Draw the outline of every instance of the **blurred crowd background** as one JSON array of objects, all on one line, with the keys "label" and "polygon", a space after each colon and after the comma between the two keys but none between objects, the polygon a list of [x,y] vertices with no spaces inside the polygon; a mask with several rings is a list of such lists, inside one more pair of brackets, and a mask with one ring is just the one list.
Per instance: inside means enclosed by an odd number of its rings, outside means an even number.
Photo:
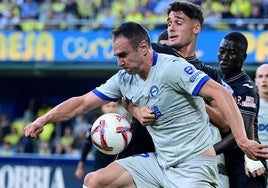
[{"label": "blurred crowd background", "polygon": [[[82,31],[104,29],[111,29],[115,27],[120,23],[124,21],[136,21],[144,24],[147,28],[151,29],[166,28],[166,9],[170,1],[168,0],[2,0],[0,3],[0,30],[5,31],[32,31],[47,30],[51,31],[56,30],[80,30]],[[99,110],[78,116],[70,121],[62,123],[62,125],[52,124],[47,125],[45,129],[38,139],[31,139],[23,137],[23,127],[36,118],[47,112],[52,106],[35,98],[31,98],[24,102],[28,104],[14,117],[9,117],[8,114],[2,113],[0,104],[0,155],[5,156],[13,155],[19,153],[25,153],[45,155],[55,154],[75,157],[79,156],[82,142],[89,127],[100,114]],[[223,30],[235,29],[252,30],[264,30],[268,28],[268,0],[192,0],[192,2],[201,6],[204,12],[205,22],[204,29]]]},{"label": "blurred crowd background", "polygon": [[[166,17],[166,8],[171,0],[84,0],[2,0],[0,4],[0,30],[21,30],[25,31],[38,30],[62,30],[71,29],[88,30],[104,28],[110,29],[123,21],[137,21],[143,23],[149,28],[160,28],[165,27]],[[245,29],[256,29],[261,30],[267,28],[268,22],[265,18],[268,18],[268,0],[188,0],[201,6],[204,12],[205,22],[205,28],[212,29],[229,29],[235,27]]]}]

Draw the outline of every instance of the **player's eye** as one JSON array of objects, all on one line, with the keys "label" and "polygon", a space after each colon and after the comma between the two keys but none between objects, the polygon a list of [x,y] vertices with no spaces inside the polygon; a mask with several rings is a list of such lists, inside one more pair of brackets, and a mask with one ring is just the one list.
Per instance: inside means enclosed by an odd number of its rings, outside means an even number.
[{"label": "player's eye", "polygon": [[123,58],[127,57],[128,53],[127,52],[123,52],[117,55],[118,58]]}]

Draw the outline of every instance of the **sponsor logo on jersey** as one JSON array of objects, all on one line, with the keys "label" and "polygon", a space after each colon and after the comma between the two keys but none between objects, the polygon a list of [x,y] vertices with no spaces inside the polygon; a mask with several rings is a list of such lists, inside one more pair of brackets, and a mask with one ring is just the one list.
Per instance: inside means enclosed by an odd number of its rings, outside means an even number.
[{"label": "sponsor logo on jersey", "polygon": [[195,82],[195,81],[201,73],[201,71],[195,71],[195,70],[192,66],[188,66],[184,68],[184,72],[189,75],[191,75],[189,79],[190,82]]},{"label": "sponsor logo on jersey", "polygon": [[249,107],[256,108],[256,103],[254,101],[254,97],[248,96],[247,95],[244,101],[241,97],[240,95],[238,98],[237,104],[242,106],[245,107]]},{"label": "sponsor logo on jersey", "polygon": [[241,85],[249,88],[253,88],[253,85],[251,85],[247,83],[245,84]]},{"label": "sponsor logo on jersey", "polygon": [[185,74],[186,72],[189,76],[190,75],[194,73],[194,70],[192,66],[188,66],[184,68]]},{"label": "sponsor logo on jersey", "polygon": [[268,124],[259,124],[258,129],[260,131],[268,131]]},{"label": "sponsor logo on jersey", "polygon": [[153,110],[155,115],[155,119],[157,120],[161,117],[163,116],[163,115],[159,109],[158,106],[153,106],[151,109]]}]

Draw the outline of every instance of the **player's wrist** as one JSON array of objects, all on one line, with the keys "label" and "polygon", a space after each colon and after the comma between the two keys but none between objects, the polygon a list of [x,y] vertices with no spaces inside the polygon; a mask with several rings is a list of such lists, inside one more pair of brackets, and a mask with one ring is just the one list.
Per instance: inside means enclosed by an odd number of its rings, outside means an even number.
[{"label": "player's wrist", "polygon": [[244,137],[240,137],[236,139],[236,142],[239,147],[244,147],[242,148],[247,147],[249,140],[248,138]]},{"label": "player's wrist", "polygon": [[43,126],[48,122],[46,122],[44,117],[40,116],[42,117],[37,118],[33,123],[34,124],[39,126]]}]

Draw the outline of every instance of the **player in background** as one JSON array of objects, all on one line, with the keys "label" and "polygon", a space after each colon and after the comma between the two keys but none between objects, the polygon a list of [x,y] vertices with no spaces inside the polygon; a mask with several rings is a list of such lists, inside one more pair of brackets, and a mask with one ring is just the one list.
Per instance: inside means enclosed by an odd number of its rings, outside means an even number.
[{"label": "player in background", "polygon": [[[91,139],[91,133],[90,135],[91,130],[91,126],[89,126],[89,130],[88,130],[83,143],[81,151],[81,156],[76,168],[75,172],[75,176],[79,179],[81,179],[82,178],[84,174],[84,170],[85,162],[90,151],[92,151],[92,147],[93,147]],[[119,100],[118,102],[111,102],[100,107],[100,111],[101,112],[97,113],[97,117],[101,116],[102,114],[111,113],[118,113],[125,117],[129,122],[131,118],[131,117],[121,104]],[[95,157],[93,169],[94,171],[99,169],[105,167],[113,161],[119,156],[115,155],[107,155],[103,153],[96,149],[94,150],[93,148],[94,155]]]},{"label": "player in background", "polygon": [[[214,100],[221,111],[228,120],[233,134],[239,147],[252,159],[267,158],[268,152],[263,150],[267,145],[262,145],[247,138],[243,124],[242,118],[238,108],[229,92],[202,72],[197,70],[184,59],[164,54],[157,53],[152,50],[148,32],[141,25],[134,22],[125,22],[113,31],[113,44],[114,54],[117,58],[118,64],[124,70],[120,70],[105,83],[84,95],[71,98],[54,107],[54,108],[25,127],[25,136],[35,138],[43,129],[48,122],[59,122],[68,120],[79,114],[96,108],[111,101],[126,98],[138,106],[147,105],[154,110],[153,116],[157,115],[156,120],[152,126],[146,126],[155,143],[156,153],[148,153],[144,155],[138,155],[117,160],[106,167],[95,172],[87,174],[84,180],[85,186],[90,188],[99,187],[176,187],[180,186],[185,187],[217,187],[217,169],[215,155],[211,140],[207,116],[204,103],[201,97]],[[167,62],[173,66],[166,66]],[[191,117],[185,115],[190,113]]]},{"label": "player in background", "polygon": [[[257,129],[258,121],[257,119],[259,107],[259,97],[256,85],[252,79],[243,70],[243,65],[247,56],[247,49],[248,43],[246,38],[241,32],[231,32],[224,37],[220,44],[218,52],[218,59],[220,68],[223,74],[222,78],[234,91],[236,98],[238,107],[242,115],[245,128],[248,137],[258,142],[258,136]],[[236,146],[226,150],[224,152],[226,162],[226,166],[229,176],[230,188],[265,188],[267,175],[265,171],[266,161],[250,161],[244,153],[239,147]],[[231,131],[230,132],[223,134],[223,144],[229,145],[234,145],[235,141]],[[246,159],[246,174],[244,169],[245,165],[245,157]]]},{"label": "player in background", "polygon": [[[255,82],[258,88],[258,92],[260,97],[260,101],[258,119],[258,133],[259,139],[261,143],[268,143],[268,64],[262,64],[257,68],[255,78]],[[267,181],[266,187],[268,188],[268,183]],[[266,162],[268,162],[267,159]]]},{"label": "player in background", "polygon": [[164,44],[168,45],[169,44],[168,41],[168,34],[167,30],[165,30],[161,32],[158,37],[158,43],[160,44]]},{"label": "player in background", "polygon": [[[92,142],[91,139],[91,126],[89,126],[89,129],[86,134],[82,147],[81,152],[81,156],[76,168],[75,172],[75,176],[79,179],[81,179],[82,178],[84,174],[84,170],[85,162],[90,151],[93,149],[95,159],[93,169],[94,171],[107,166],[109,164],[116,159],[116,155],[107,155],[103,153],[96,149],[94,149],[93,148]],[[100,114],[98,114],[98,116],[108,113],[118,113],[119,111],[119,104],[116,102],[110,102],[110,103],[103,105],[100,108]]]}]

